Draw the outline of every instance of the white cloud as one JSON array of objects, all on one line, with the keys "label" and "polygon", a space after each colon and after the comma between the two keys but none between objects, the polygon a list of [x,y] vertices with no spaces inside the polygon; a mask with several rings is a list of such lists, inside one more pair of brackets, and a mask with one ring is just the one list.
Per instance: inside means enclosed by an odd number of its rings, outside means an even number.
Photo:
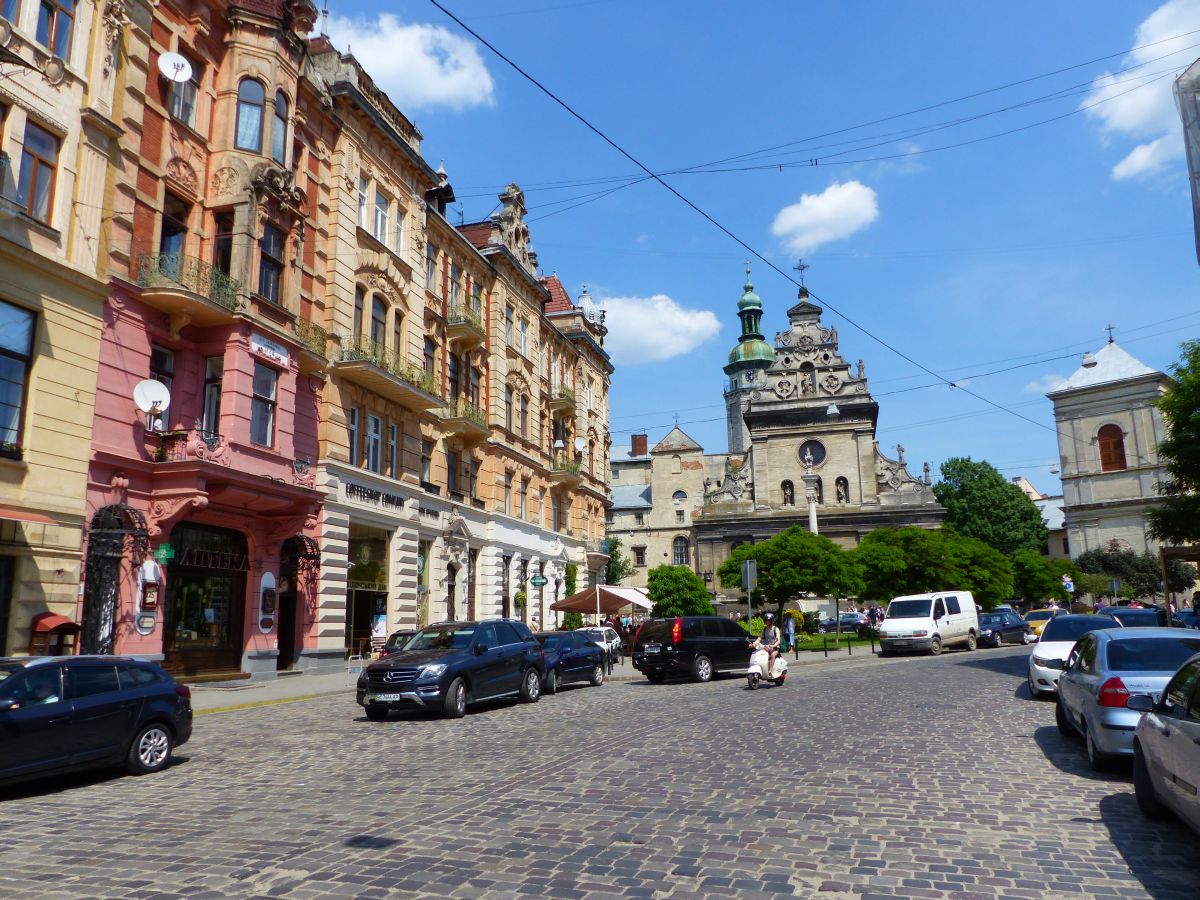
[{"label": "white cloud", "polygon": [[824,244],[846,238],[865,227],[879,217],[877,195],[873,189],[857,181],[835,182],[820,194],[803,194],[799,202],[785,207],[778,212],[772,225],[772,234],[782,239],[789,251],[802,255],[812,251]]},{"label": "white cloud", "polygon": [[1200,29],[1200,0],[1167,0],[1139,25],[1134,40],[1135,49],[1122,59],[1120,70],[1145,63],[1141,68],[1119,74],[1105,73],[1094,80],[1091,91],[1082,102],[1089,116],[1099,121],[1106,140],[1115,136],[1147,141],[1138,145],[1113,167],[1112,176],[1115,180],[1149,177],[1159,173],[1170,163],[1183,156],[1184,148],[1172,91],[1173,78],[1161,77],[1141,88],[1142,77],[1191,63],[1196,51],[1184,49],[1196,43],[1196,34],[1185,34]]},{"label": "white cloud", "polygon": [[381,13],[376,20],[354,19],[335,15],[330,18],[328,28],[330,39],[339,50],[351,52],[375,81],[402,111],[439,106],[445,106],[458,110],[475,106],[494,105],[494,85],[492,77],[474,44],[441,26],[402,23],[394,14]]},{"label": "white cloud", "polygon": [[606,346],[615,363],[626,366],[663,361],[689,352],[719,334],[720,323],[715,314],[708,310],[685,308],[667,295],[658,294],[648,297],[609,297],[600,302],[605,311],[608,331]]},{"label": "white cloud", "polygon": [[1026,384],[1024,390],[1027,392],[1042,395],[1049,393],[1053,391],[1066,380],[1064,376],[1053,374],[1046,374]]}]

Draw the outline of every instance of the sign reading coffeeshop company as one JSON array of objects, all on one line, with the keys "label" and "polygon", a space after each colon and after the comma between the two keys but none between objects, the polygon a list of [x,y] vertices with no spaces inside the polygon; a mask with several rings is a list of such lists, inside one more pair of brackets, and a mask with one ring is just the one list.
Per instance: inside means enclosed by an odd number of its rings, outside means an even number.
[{"label": "sign reading coffeeshop company", "polygon": [[377,508],[384,508],[402,511],[405,503],[405,497],[348,482],[345,485],[346,500]]}]

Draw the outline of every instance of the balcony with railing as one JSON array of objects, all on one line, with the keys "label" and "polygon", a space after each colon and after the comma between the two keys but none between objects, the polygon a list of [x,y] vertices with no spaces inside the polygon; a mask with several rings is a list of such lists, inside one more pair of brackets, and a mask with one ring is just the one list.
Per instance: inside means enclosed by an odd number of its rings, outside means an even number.
[{"label": "balcony with railing", "polygon": [[582,479],[582,465],[580,460],[570,458],[560,453],[552,462],[549,471],[549,477],[552,484],[559,486],[570,488],[578,486]]},{"label": "balcony with railing", "polygon": [[363,337],[347,337],[342,340],[341,347],[333,364],[333,373],[412,410],[423,411],[441,408],[444,404],[436,380],[422,368],[399,357],[382,344]]},{"label": "balcony with railing", "polygon": [[593,569],[606,564],[610,556],[610,547],[607,539],[587,541],[585,544],[585,552],[589,568]]},{"label": "balcony with railing", "polygon": [[204,429],[198,422],[195,428],[169,431],[161,433],[161,445],[155,455],[155,461],[169,463],[201,461],[219,464],[226,466],[230,465],[230,448],[223,435]]},{"label": "balcony with railing", "polygon": [[447,402],[442,412],[442,426],[447,435],[456,435],[468,441],[476,441],[486,439],[489,433],[487,415],[485,411],[464,398],[460,397]]},{"label": "balcony with railing", "polygon": [[566,385],[555,384],[551,386],[548,404],[552,415],[567,413],[574,414],[576,407],[576,399],[574,390]]},{"label": "balcony with railing", "polygon": [[208,326],[230,323],[244,307],[241,283],[203,260],[180,253],[148,253],[138,256],[137,282],[141,290],[141,299],[149,305],[168,314],[171,320],[171,331],[177,335],[180,329],[189,324]]},{"label": "balcony with railing", "polygon": [[486,338],[486,330],[480,313],[468,307],[460,305],[452,305],[449,309],[446,319],[447,336],[449,340],[459,342],[465,349],[483,344]]}]

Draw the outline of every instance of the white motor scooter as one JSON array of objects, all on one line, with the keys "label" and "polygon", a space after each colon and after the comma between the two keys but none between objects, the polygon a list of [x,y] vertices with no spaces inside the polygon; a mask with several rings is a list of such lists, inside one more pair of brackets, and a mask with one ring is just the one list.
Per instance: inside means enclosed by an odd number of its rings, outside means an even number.
[{"label": "white motor scooter", "polygon": [[767,680],[771,681],[777,686],[782,686],[785,682],[787,674],[788,664],[782,653],[776,656],[774,663],[768,673],[769,652],[756,640],[752,645],[753,650],[747,674],[749,688],[753,690],[758,688],[760,681]]}]

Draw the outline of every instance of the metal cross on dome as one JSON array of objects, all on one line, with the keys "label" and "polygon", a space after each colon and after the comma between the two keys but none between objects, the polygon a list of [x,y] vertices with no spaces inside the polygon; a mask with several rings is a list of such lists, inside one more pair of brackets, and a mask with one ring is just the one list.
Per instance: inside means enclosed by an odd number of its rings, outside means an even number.
[{"label": "metal cross on dome", "polygon": [[793,268],[798,271],[800,278],[800,283],[801,287],[805,287],[805,273],[811,266],[803,261],[802,257]]}]

